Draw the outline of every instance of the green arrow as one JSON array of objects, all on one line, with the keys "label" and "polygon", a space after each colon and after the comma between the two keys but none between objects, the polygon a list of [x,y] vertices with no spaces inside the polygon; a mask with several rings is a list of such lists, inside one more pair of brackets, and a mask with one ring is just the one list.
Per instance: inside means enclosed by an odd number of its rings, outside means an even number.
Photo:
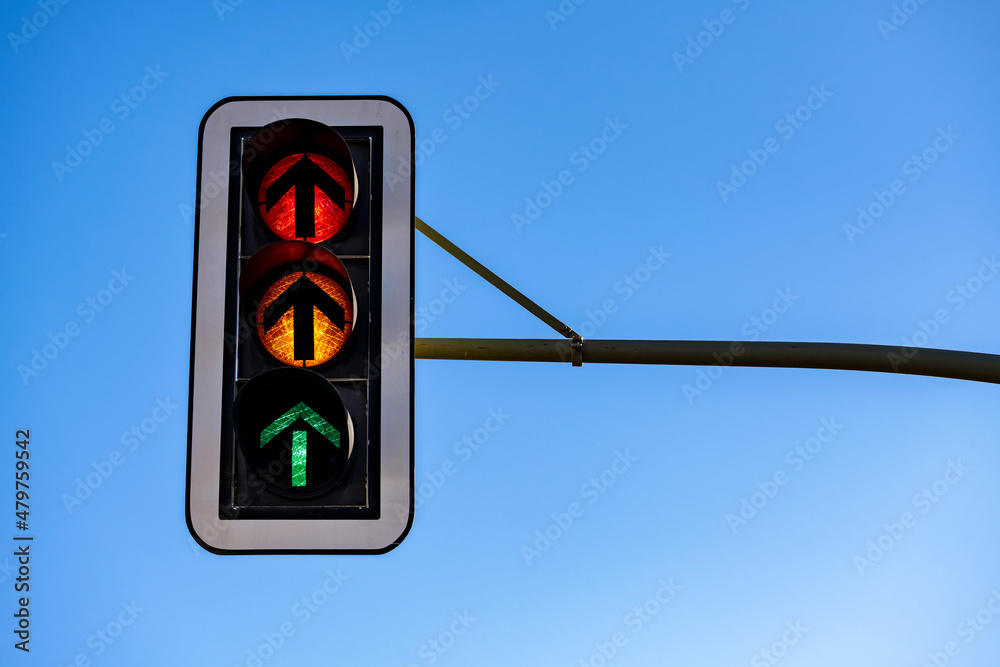
[{"label": "green arrow", "polygon": [[304,431],[294,431],[293,436],[292,459],[292,486],[306,486],[306,465],[307,433]]},{"label": "green arrow", "polygon": [[[303,402],[300,402],[276,419],[261,432],[261,442],[259,446],[263,447],[297,420],[302,419],[338,448],[340,447],[340,435],[339,431]],[[307,436],[307,432],[297,430],[292,433],[292,485],[297,487],[306,486]]]}]

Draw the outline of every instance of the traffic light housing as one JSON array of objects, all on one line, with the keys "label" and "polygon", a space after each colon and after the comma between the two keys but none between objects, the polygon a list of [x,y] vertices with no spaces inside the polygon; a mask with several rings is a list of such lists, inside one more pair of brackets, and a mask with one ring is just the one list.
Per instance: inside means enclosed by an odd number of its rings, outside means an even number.
[{"label": "traffic light housing", "polygon": [[210,109],[201,123],[199,146],[187,484],[187,521],[192,535],[204,548],[217,553],[382,553],[398,545],[410,528],[413,504],[413,122],[404,107],[385,97],[227,98]]}]

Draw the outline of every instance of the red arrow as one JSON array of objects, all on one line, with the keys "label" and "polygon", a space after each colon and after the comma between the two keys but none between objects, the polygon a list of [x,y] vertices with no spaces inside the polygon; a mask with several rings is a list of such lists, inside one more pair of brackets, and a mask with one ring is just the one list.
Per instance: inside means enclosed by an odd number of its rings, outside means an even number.
[{"label": "red arrow", "polygon": [[312,160],[308,154],[303,154],[301,159],[296,162],[271,184],[265,194],[265,206],[269,210],[279,202],[290,190],[294,187],[295,238],[307,239],[315,237],[316,229],[315,193],[317,187],[329,197],[332,203],[344,211],[346,206],[346,188]]}]

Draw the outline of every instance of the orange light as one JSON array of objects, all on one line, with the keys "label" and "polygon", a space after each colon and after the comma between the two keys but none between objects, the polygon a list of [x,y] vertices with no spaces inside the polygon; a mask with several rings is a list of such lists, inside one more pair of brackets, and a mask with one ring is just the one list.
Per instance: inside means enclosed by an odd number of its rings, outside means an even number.
[{"label": "orange light", "polygon": [[[341,285],[325,275],[312,272],[295,272],[282,277],[268,288],[260,302],[256,314],[257,333],[264,347],[275,359],[287,365],[308,367],[320,365],[334,358],[345,346],[352,330],[353,310],[352,298]],[[299,338],[303,336],[311,336],[311,340]]]},{"label": "orange light", "polygon": [[[269,169],[262,180],[258,200],[262,218],[269,229],[283,240],[303,240],[314,243],[325,241],[342,230],[349,219],[354,199],[354,183],[343,167],[331,159],[315,153],[299,153],[282,159]],[[297,205],[313,209],[297,211]]]}]

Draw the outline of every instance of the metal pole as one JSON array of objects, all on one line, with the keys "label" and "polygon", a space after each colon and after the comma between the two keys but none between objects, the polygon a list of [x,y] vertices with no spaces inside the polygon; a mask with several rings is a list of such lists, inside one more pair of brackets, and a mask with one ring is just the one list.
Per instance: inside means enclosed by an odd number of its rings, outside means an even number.
[{"label": "metal pole", "polygon": [[[583,363],[605,363],[802,368],[866,371],[931,376],[1000,384],[1000,355],[935,349],[860,344],[768,342],[617,340],[583,340],[582,345]],[[461,339],[423,338],[415,340],[415,357],[422,359],[482,360],[544,362],[573,362],[573,342],[568,340],[510,339]]]}]

